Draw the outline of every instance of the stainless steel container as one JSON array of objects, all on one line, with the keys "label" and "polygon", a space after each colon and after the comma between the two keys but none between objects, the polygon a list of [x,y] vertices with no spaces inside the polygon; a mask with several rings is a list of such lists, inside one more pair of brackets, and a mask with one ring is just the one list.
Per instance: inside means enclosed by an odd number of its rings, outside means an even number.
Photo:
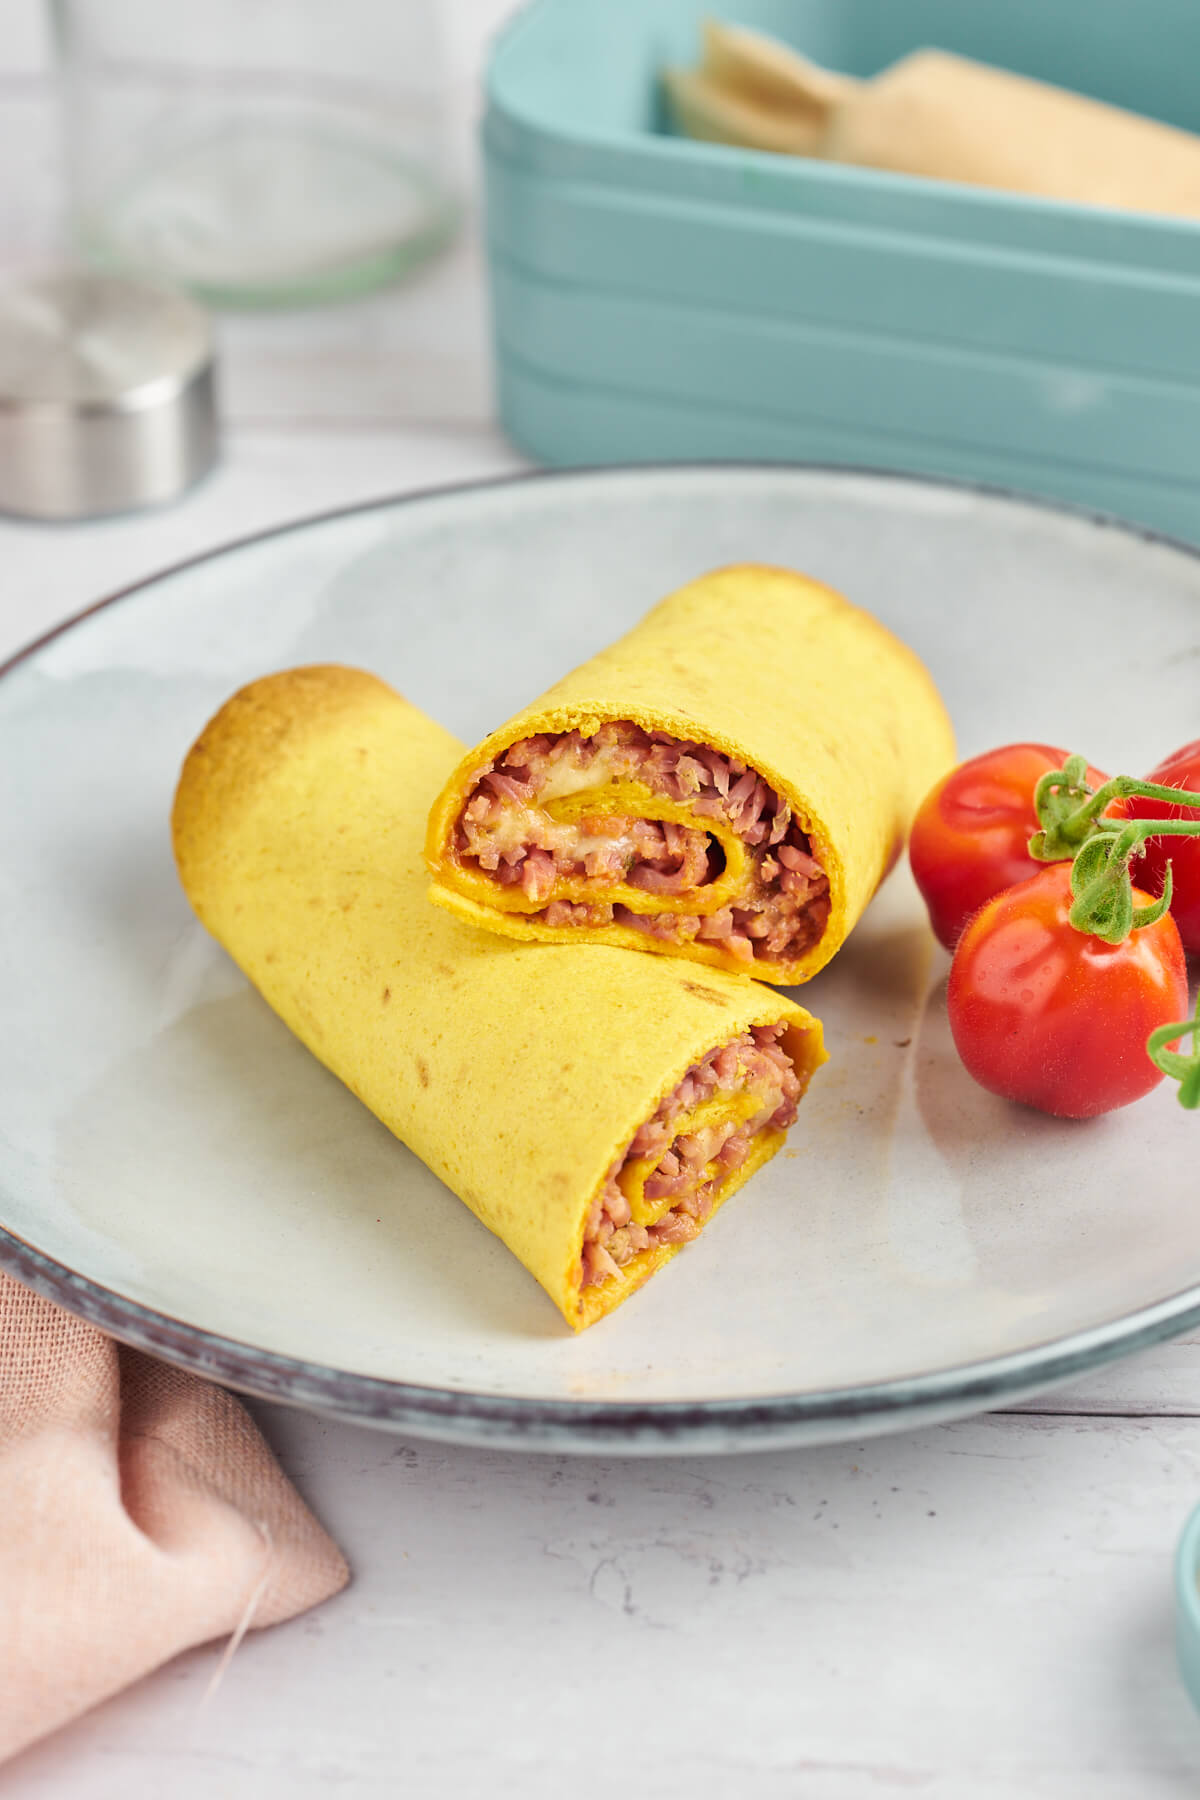
[{"label": "stainless steel container", "polygon": [[155,286],[110,275],[61,272],[0,289],[0,510],[43,519],[73,519],[124,511],[171,500],[212,467],[217,451],[213,337],[208,315],[190,299]]}]

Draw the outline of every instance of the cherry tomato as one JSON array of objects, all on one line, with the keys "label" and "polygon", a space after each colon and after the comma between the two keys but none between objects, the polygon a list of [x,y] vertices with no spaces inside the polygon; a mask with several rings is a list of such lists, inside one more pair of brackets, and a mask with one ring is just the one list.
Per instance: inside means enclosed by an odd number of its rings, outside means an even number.
[{"label": "cherry tomato", "polygon": [[[1149,840],[1137,865],[1137,879],[1155,895],[1161,895],[1168,861],[1172,864],[1173,882],[1171,909],[1186,951],[1200,952],[1200,838],[1169,837]],[[1150,782],[1200,793],[1200,738],[1167,756],[1145,779]],[[1141,818],[1158,817],[1200,821],[1200,810],[1141,797],[1125,803],[1127,811]]]},{"label": "cherry tomato", "polygon": [[[951,951],[971,915],[994,895],[1046,867],[1028,856],[1028,841],[1038,827],[1033,795],[1040,776],[1064,765],[1068,752],[1041,744],[1021,743],[998,748],[961,764],[941,780],[923,800],[912,829],[909,852],[914,877],[926,903],[935,935]],[[1095,790],[1107,779],[1089,766],[1088,783]]]},{"label": "cherry tomato", "polygon": [[[953,958],[948,987],[949,1020],[955,1044],[969,1073],[988,1090],[1058,1116],[1084,1119],[1138,1100],[1163,1078],[1145,1051],[1150,1031],[1185,1017],[1189,1011],[1185,957],[1177,928],[1169,914],[1113,947],[1069,924],[1070,864],[1058,863],[994,897],[968,922]],[[1148,897],[1135,891],[1135,904],[1146,904]]]}]

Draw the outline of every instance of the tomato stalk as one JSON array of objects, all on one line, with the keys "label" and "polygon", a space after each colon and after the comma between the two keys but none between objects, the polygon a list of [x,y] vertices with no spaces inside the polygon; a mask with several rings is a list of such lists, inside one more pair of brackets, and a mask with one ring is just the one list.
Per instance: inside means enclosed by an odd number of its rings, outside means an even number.
[{"label": "tomato stalk", "polygon": [[1170,864],[1166,869],[1162,894],[1152,905],[1138,906],[1134,904],[1131,865],[1147,839],[1171,836],[1200,837],[1200,821],[1106,815],[1106,809],[1116,801],[1155,799],[1175,806],[1200,808],[1200,794],[1118,775],[1093,791],[1086,782],[1087,762],[1081,755],[1071,755],[1060,770],[1047,772],[1037,783],[1034,799],[1040,829],[1030,838],[1029,853],[1037,861],[1053,862],[1072,859],[1070,924],[1076,929],[1114,945],[1124,942],[1131,931],[1148,927],[1169,911],[1173,885]]},{"label": "tomato stalk", "polygon": [[[1148,1038],[1146,1048],[1151,1061],[1166,1075],[1180,1082],[1178,1102],[1187,1109],[1200,1109],[1200,995],[1198,995],[1195,1017],[1177,1024],[1168,1024],[1153,1031]],[[1186,1054],[1171,1047],[1176,1040],[1190,1032],[1192,1036],[1193,1049]]]},{"label": "tomato stalk", "polygon": [[[1035,785],[1035,808],[1041,829],[1030,842],[1030,852],[1040,861],[1058,861],[1073,856],[1086,839],[1098,831],[1116,829],[1128,821],[1122,816],[1110,819],[1099,817],[1113,801],[1142,797],[1182,807],[1200,807],[1200,794],[1123,775],[1110,779],[1094,790],[1086,782],[1087,759],[1077,754],[1067,758],[1062,769],[1046,772]],[[1200,821],[1157,821],[1152,835],[1177,827],[1182,835],[1200,835]]]},{"label": "tomato stalk", "polygon": [[[1081,755],[1067,757],[1062,768],[1043,775],[1035,788],[1035,806],[1040,828],[1029,841],[1029,855],[1038,861],[1059,862],[1071,859],[1069,924],[1081,933],[1093,935],[1113,946],[1123,943],[1132,932],[1152,925],[1169,911],[1173,890],[1171,862],[1166,863],[1161,896],[1150,905],[1135,905],[1131,865],[1148,839],[1168,837],[1200,838],[1200,819],[1132,818],[1124,804],[1114,817],[1106,813],[1112,803],[1148,799],[1183,808],[1200,808],[1200,793],[1126,776],[1112,778],[1093,790],[1086,781],[1088,765]],[[1153,1065],[1180,1083],[1178,1099],[1186,1109],[1200,1109],[1200,995],[1193,1019],[1156,1028],[1147,1039],[1146,1051]],[[1171,1047],[1190,1032],[1193,1041],[1190,1053]]]}]

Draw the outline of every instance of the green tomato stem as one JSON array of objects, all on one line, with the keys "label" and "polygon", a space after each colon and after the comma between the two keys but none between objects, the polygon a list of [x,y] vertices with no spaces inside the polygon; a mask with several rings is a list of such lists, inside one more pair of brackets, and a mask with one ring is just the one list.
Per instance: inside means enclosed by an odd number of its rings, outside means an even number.
[{"label": "green tomato stem", "polygon": [[[1178,1080],[1180,1085],[1177,1097],[1182,1106],[1190,1110],[1200,1109],[1200,994],[1198,994],[1196,1012],[1193,1018],[1158,1028],[1148,1038],[1146,1048],[1151,1061],[1170,1078]],[[1170,1048],[1173,1042],[1191,1033],[1193,1049],[1187,1053]]]},{"label": "green tomato stem", "polygon": [[1093,791],[1086,785],[1086,760],[1080,755],[1071,755],[1061,770],[1048,772],[1036,784],[1034,799],[1040,829],[1030,841],[1030,853],[1036,860],[1057,861],[1074,855],[1083,843],[1097,831],[1117,831],[1134,823],[1142,828],[1142,838],[1163,835],[1200,836],[1200,820],[1107,820],[1099,816],[1113,800],[1141,798],[1200,809],[1200,794],[1126,776],[1117,776]]},{"label": "green tomato stem", "polygon": [[1100,810],[1114,798],[1147,798],[1166,802],[1170,804],[1200,808],[1200,793],[1191,792],[1167,785],[1146,782],[1132,777],[1117,777],[1102,786],[1091,798],[1089,804]]},{"label": "green tomato stem", "polygon": [[[1134,931],[1151,925],[1168,912],[1173,892],[1173,870],[1168,862],[1162,894],[1152,905],[1135,906],[1130,865],[1140,847],[1151,837],[1200,837],[1200,820],[1101,817],[1114,800],[1148,799],[1200,810],[1200,794],[1120,775],[1093,791],[1086,784],[1087,763],[1081,755],[1071,755],[1060,770],[1050,772],[1038,781],[1033,798],[1040,829],[1030,838],[1029,855],[1044,862],[1071,860],[1069,922],[1074,928],[1116,946]],[[1158,1028],[1148,1036],[1146,1052],[1156,1067],[1179,1084],[1177,1099],[1187,1110],[1200,1110],[1200,993],[1193,1018]],[[1190,1053],[1171,1047],[1190,1034]]]},{"label": "green tomato stem", "polygon": [[1029,853],[1035,860],[1051,862],[1072,859],[1070,924],[1076,929],[1113,945],[1123,942],[1133,930],[1149,927],[1168,911],[1174,889],[1170,863],[1159,900],[1143,907],[1134,904],[1131,863],[1141,846],[1152,837],[1200,837],[1200,820],[1100,816],[1114,799],[1149,799],[1200,809],[1200,794],[1126,776],[1115,777],[1093,791],[1087,786],[1085,758],[1073,753],[1059,770],[1047,772],[1036,784],[1034,802],[1040,828],[1029,840]]},{"label": "green tomato stem", "polygon": [[[1124,822],[1126,831],[1132,833],[1135,846],[1152,837],[1167,836],[1200,836],[1200,821],[1174,820],[1138,819]],[[1103,821],[1098,821],[1099,829],[1106,832],[1107,828]],[[1117,826],[1120,822],[1113,820],[1112,825]]]}]

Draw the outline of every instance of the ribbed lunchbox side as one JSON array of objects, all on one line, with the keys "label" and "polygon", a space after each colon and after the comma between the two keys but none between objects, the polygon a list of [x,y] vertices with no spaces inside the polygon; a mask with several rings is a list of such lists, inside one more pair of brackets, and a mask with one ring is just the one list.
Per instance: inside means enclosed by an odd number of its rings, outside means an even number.
[{"label": "ribbed lunchbox side", "polygon": [[878,431],[858,432],[797,419],[766,421],[758,416],[647,398],[637,394],[553,379],[507,356],[497,370],[498,395],[505,427],[514,442],[537,460],[564,466],[645,462],[728,461],[793,462],[901,471],[930,477],[980,483],[1080,505],[1139,523],[1176,537],[1200,542],[1200,488],[1195,484],[1111,473],[1099,480],[1094,469],[1035,464],[1027,457],[1006,457],[974,446],[965,451],[896,434],[886,439]]},{"label": "ribbed lunchbox side", "polygon": [[806,321],[932,345],[1017,353],[1112,371],[1200,381],[1200,228],[1167,223],[1161,229],[1186,236],[1195,251],[1195,270],[1154,271],[1113,253],[1121,234],[1110,237],[1107,257],[1097,240],[1086,254],[1049,254],[1003,243],[988,243],[756,207],[543,172],[515,162],[495,146],[490,130],[485,135],[489,253],[507,267],[552,286],[724,309],[757,321]]}]

